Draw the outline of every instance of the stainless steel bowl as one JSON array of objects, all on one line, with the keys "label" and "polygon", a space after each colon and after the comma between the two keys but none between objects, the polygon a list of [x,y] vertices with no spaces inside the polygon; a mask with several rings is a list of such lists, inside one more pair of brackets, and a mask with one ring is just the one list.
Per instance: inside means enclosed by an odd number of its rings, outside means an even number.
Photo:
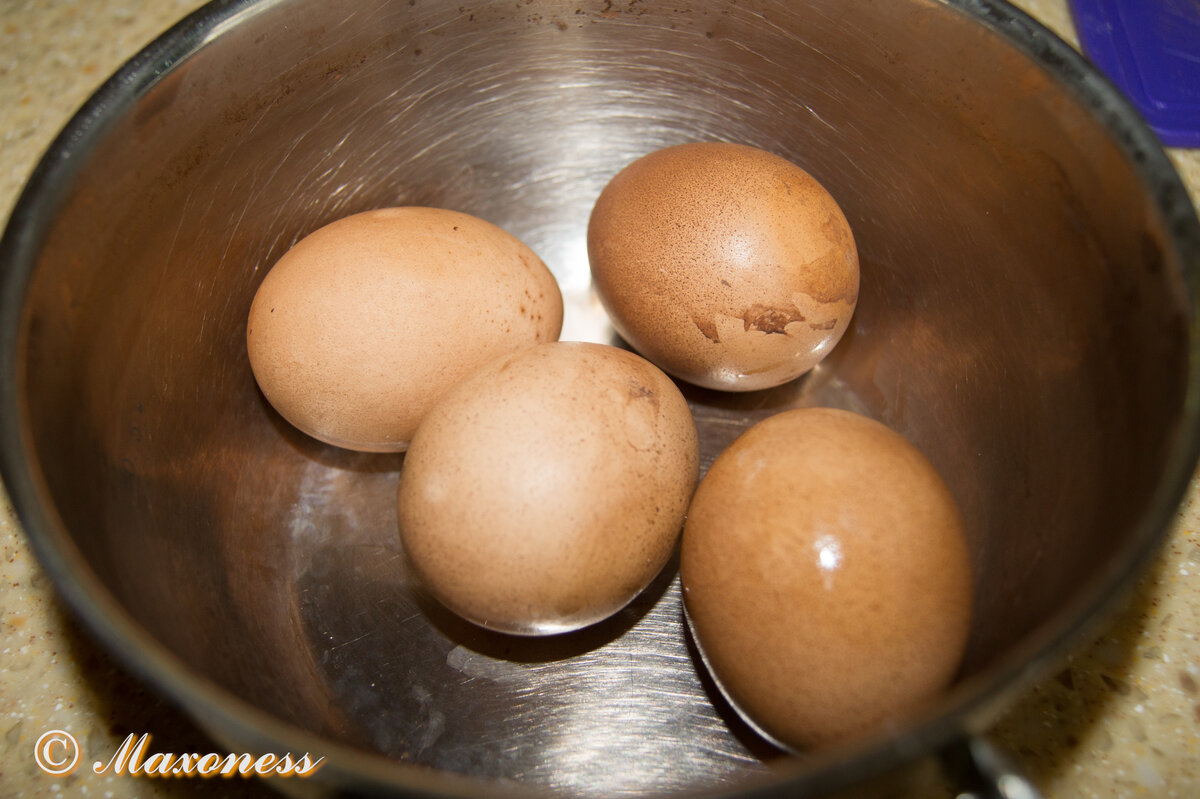
[{"label": "stainless steel bowl", "polygon": [[[208,5],[139,54],[101,89],[58,138],[27,185],[0,245],[0,468],[38,557],[72,607],[109,647],[231,749],[324,754],[317,780],[282,785],[298,793],[332,785],[363,792],[489,796],[548,790],[589,795],[687,792],[803,796],[856,787],[982,730],[1022,682],[1042,672],[1115,601],[1159,545],[1197,460],[1197,282],[1200,224],[1163,151],[1126,104],[1071,48],[999,0],[826,0],[503,2],[236,0]],[[390,204],[432,204],[478,214],[526,240],[554,269],[568,302],[565,338],[609,340],[611,331],[589,292],[584,236],[590,206],[609,177],[637,155],[673,143],[717,139],[749,143],[791,158],[828,186],[856,230],[864,286],[853,326],[833,356],[809,376],[782,388],[735,397],[688,388],[708,463],[747,424],[788,406],[842,405],[882,419],[918,444],[945,476],[969,523],[978,610],[960,681],[936,708],[852,747],[794,759],[760,744],[722,704],[698,669],[684,630],[673,570],[617,618],[577,635],[516,641],[453,620],[410,586],[396,536],[393,497],[402,458],[335,451],[288,429],[260,397],[247,364],[243,331],[250,300],[266,270],[299,236],[340,215]]]}]

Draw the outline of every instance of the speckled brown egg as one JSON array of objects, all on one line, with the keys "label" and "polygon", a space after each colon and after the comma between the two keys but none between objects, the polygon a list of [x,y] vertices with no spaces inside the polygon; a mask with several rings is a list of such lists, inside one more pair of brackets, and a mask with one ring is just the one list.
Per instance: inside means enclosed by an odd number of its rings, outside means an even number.
[{"label": "speckled brown egg", "polygon": [[487,221],[456,211],[419,207],[401,207],[369,211],[342,218],[311,233],[296,244],[271,268],[255,295],[249,314],[247,341],[252,372],[268,401],[288,422],[313,437],[341,447],[367,451],[403,451],[432,402],[461,379],[498,356],[557,339],[562,323],[562,299],[554,277],[535,253],[515,237]]},{"label": "speckled brown egg", "polygon": [[613,615],[641,592],[665,565],[676,543],[698,475],[698,433],[686,402],[672,380],[646,360],[625,350],[598,344],[565,342],[548,344],[498,359],[450,391],[425,417],[405,457],[398,494],[400,536],[409,561],[422,584],[447,608],[478,625],[512,634],[549,634],[579,629]]},{"label": "speckled brown egg", "polygon": [[609,182],[594,205],[587,236],[593,285],[617,332],[639,352],[675,377],[712,389],[746,391],[777,386],[807,372],[829,353],[846,331],[857,301],[859,284],[858,254],[848,222],[834,198],[814,177],[786,159],[753,147],[728,143],[691,143],[655,151],[628,165]]},{"label": "speckled brown egg", "polygon": [[938,696],[952,680],[965,650],[971,614],[972,581],[963,523],[949,490],[927,459],[900,435],[874,420],[844,411],[823,408],[786,411],[755,424],[718,457],[699,486],[690,507],[681,546],[681,571],[686,612],[702,658],[732,705],[767,738],[793,749],[809,749],[848,741],[904,720]]}]

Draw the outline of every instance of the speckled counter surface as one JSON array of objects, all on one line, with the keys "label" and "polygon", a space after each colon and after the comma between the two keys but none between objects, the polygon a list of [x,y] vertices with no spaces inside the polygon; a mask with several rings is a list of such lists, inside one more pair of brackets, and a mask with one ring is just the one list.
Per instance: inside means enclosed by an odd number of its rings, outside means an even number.
[{"label": "speckled counter surface", "polygon": [[[1193,482],[1166,547],[1139,584],[1133,596],[1099,640],[1074,652],[1062,672],[1026,690],[993,731],[1049,797],[1200,797],[1200,561],[1200,482]],[[32,756],[34,743],[43,730],[70,730],[80,741],[86,763],[111,755],[128,732],[152,732],[158,751],[211,751],[212,747],[185,718],[127,676],[77,627],[34,561],[7,500],[0,491],[0,797],[74,795],[103,797],[272,795],[255,783],[189,780],[161,781],[94,775],[82,767],[69,780],[57,780],[38,771]],[[150,39],[202,3],[197,0],[115,0],[105,3],[63,0],[0,0],[0,217],[5,219],[36,160],[74,110],[112,71]],[[1064,0],[1022,0],[1019,5],[1071,42],[1075,37]],[[1195,201],[1200,200],[1200,150],[1170,152]]]}]

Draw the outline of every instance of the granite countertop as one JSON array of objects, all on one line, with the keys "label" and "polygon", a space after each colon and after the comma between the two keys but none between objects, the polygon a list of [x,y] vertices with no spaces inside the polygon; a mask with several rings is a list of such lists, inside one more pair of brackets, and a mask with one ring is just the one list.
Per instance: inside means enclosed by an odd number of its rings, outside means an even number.
[{"label": "granite countertop", "polygon": [[[1073,652],[1062,672],[1027,689],[992,731],[1051,799],[1145,796],[1200,797],[1200,562],[1200,482],[1194,479],[1166,546],[1139,583],[1132,597],[1098,640]],[[33,744],[44,730],[71,730],[81,742],[85,763],[111,755],[128,732],[152,731],[157,751],[211,752],[212,747],[185,717],[124,673],[74,621],[33,558],[6,497],[0,489],[0,795],[11,797],[74,795],[118,798],[139,796],[270,795],[262,785],[238,781],[152,780],[96,775],[82,767],[68,783],[44,775],[33,762]],[[39,156],[72,113],[105,78],[149,40],[202,3],[198,0],[4,0],[0,7],[0,212],[5,218]],[[1069,41],[1076,41],[1065,0],[1020,0],[1019,5]],[[1200,200],[1200,151],[1169,151],[1195,202]]]}]

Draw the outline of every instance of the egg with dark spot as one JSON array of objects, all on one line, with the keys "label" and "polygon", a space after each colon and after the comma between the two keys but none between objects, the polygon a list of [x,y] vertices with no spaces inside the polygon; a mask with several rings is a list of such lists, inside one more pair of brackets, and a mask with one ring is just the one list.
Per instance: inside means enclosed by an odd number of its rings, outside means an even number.
[{"label": "egg with dark spot", "polygon": [[698,385],[719,390],[748,391],[780,385],[809,371],[830,352],[847,330],[858,299],[859,269],[857,250],[848,221],[830,193],[810,174],[782,157],[748,146],[729,143],[689,143],[655,151],[629,164],[608,183],[595,204],[589,223],[587,241],[594,288],[619,334],[638,352],[672,375]]}]

